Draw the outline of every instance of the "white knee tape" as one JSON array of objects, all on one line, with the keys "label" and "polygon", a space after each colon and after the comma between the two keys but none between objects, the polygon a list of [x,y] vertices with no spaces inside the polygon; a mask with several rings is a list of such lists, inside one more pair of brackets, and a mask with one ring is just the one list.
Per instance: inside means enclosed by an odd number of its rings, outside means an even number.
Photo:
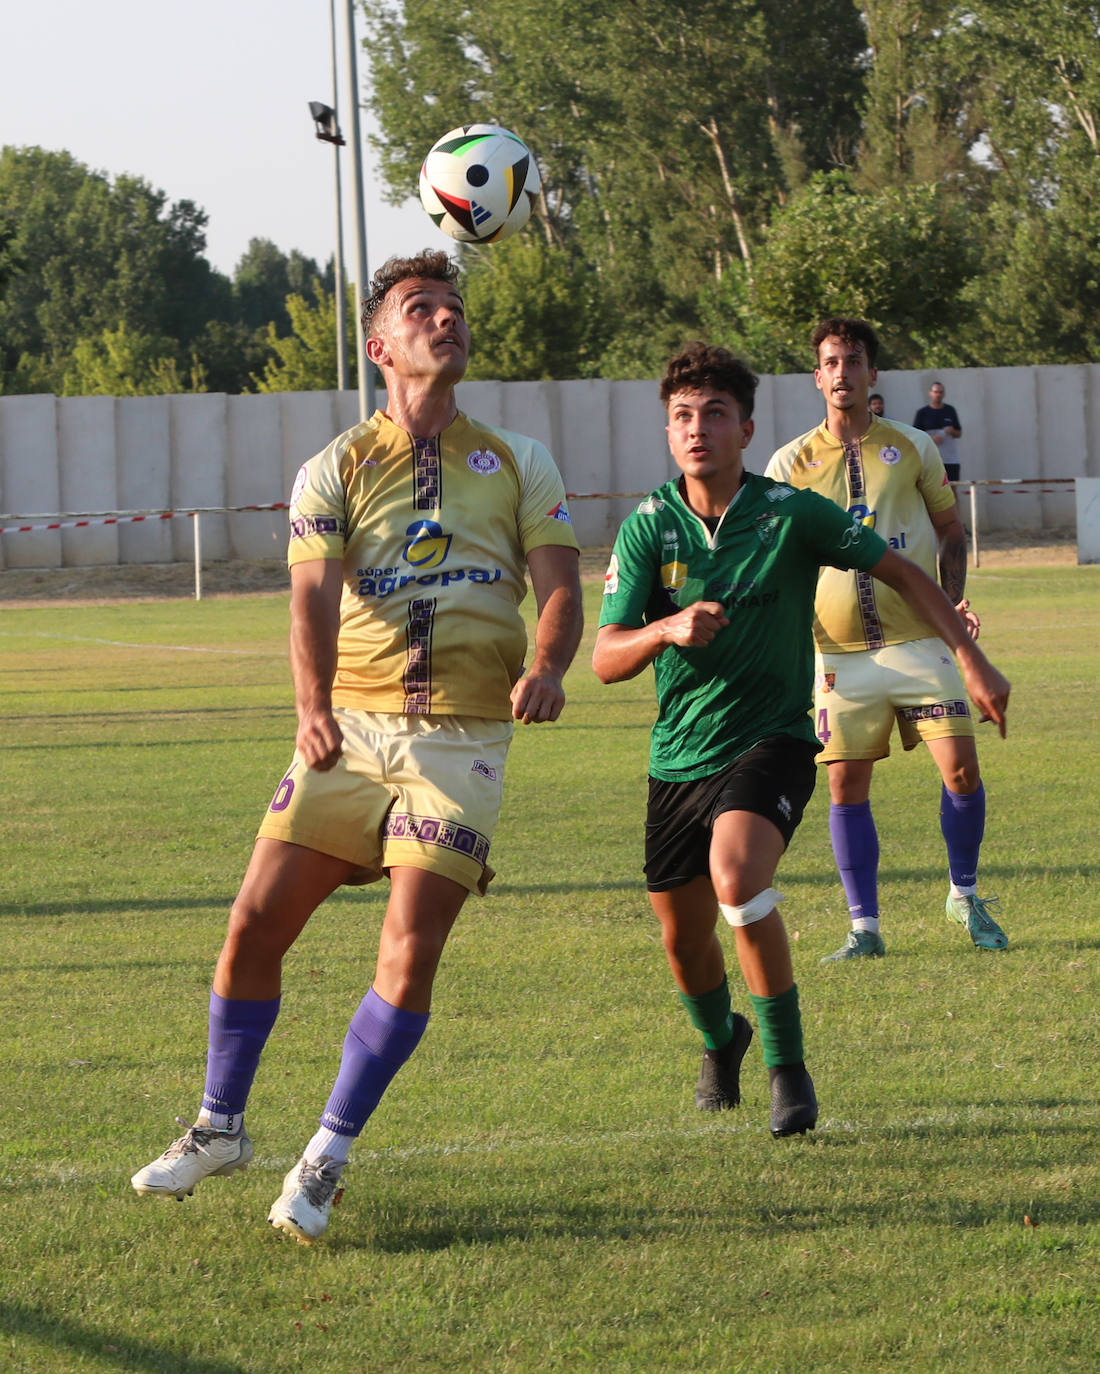
[{"label": "white knee tape", "polygon": [[723,916],[731,927],[746,926],[764,918],[784,899],[784,895],[773,888],[767,888],[742,905],[730,905],[719,903],[719,908]]}]

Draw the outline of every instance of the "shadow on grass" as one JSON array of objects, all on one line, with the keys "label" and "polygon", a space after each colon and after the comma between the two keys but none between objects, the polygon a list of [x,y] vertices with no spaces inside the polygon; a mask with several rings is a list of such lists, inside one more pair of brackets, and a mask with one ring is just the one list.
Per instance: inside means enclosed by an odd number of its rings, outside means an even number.
[{"label": "shadow on grass", "polygon": [[11,1335],[30,1337],[60,1352],[69,1352],[82,1359],[87,1358],[94,1360],[96,1367],[111,1367],[133,1371],[161,1371],[165,1374],[246,1374],[247,1367],[213,1357],[207,1352],[194,1356],[64,1317],[46,1309],[0,1299],[0,1329]]},{"label": "shadow on grass", "polygon": [[1025,1196],[1000,1195],[987,1201],[935,1196],[916,1203],[911,1197],[894,1204],[864,1201],[853,1182],[853,1195],[846,1196],[841,1183],[827,1201],[786,1207],[779,1201],[754,1205],[732,1192],[727,1200],[717,1198],[705,1214],[694,1206],[678,1210],[603,1208],[590,1202],[497,1210],[492,1217],[462,1207],[444,1217],[427,1215],[422,1207],[396,1208],[381,1225],[372,1226],[367,1216],[365,1233],[357,1238],[353,1216],[334,1217],[333,1233],[326,1237],[326,1248],[346,1252],[375,1251],[397,1254],[429,1253],[477,1245],[526,1243],[557,1239],[588,1240],[600,1243],[656,1241],[695,1232],[703,1242],[708,1230],[736,1225],[740,1233],[774,1237],[777,1231],[834,1234],[850,1227],[869,1232],[926,1227],[962,1230],[1023,1225],[1022,1216],[1033,1213],[1039,1226],[1088,1227],[1100,1219],[1100,1203],[1095,1200],[1037,1201],[1032,1193]]}]

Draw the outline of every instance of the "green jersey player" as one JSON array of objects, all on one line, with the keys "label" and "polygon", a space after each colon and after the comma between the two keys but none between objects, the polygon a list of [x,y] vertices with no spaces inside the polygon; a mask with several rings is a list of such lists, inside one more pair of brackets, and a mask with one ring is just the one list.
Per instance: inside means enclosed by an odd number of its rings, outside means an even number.
[{"label": "green jersey player", "polygon": [[770,1076],[770,1129],[776,1137],[802,1133],[816,1125],[818,1107],[813,1083],[805,1065],[797,986],[773,877],[813,790],[817,743],[810,718],[813,672],[813,602],[821,565],[871,572],[933,622],[957,656],[966,685],[980,711],[1003,727],[1009,685],[970,640],[955,609],[932,579],[828,499],[745,471],[741,453],[752,437],[756,376],[727,350],[698,343],[671,360],[661,385],[670,451],[681,475],[651,493],[621,527],[609,565],[593,665],[602,682],[625,681],[654,664],[659,714],[651,736],[645,870],[648,890],[680,996],[706,1047],[694,1099],[702,1110],[730,1109],[740,1101],[739,1069],[753,1033],[748,1019],[733,1011],[717,924],[719,911],[731,926]]}]

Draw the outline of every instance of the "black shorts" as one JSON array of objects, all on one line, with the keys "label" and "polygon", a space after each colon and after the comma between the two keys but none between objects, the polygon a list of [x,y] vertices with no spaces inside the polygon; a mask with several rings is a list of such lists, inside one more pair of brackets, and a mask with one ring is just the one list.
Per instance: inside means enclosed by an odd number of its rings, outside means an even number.
[{"label": "black shorts", "polygon": [[645,871],[648,891],[664,891],[679,887],[700,876],[709,876],[709,855],[712,827],[718,815],[738,809],[760,815],[774,823],[788,845],[800,822],[815,787],[817,745],[780,734],[761,741],[722,770],[699,780],[670,782],[650,777],[645,840]]}]

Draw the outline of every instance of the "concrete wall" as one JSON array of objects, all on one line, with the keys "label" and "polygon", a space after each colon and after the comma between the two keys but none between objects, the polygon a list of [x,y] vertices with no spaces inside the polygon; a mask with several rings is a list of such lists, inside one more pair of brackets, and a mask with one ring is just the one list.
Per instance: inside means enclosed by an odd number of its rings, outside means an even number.
[{"label": "concrete wall", "polygon": [[[198,395],[132,398],[0,397],[0,513],[24,516],[285,502],[298,465],[358,419],[356,393],[315,392],[257,396]],[[942,381],[963,425],[960,453],[963,479],[1100,477],[1100,365],[880,374],[876,389],[885,397],[887,415],[910,423],[934,378]],[[476,417],[537,437],[551,448],[571,493],[644,493],[672,474],[655,382],[568,381],[555,383],[465,382],[457,389],[460,407]],[[192,553],[192,521],[184,519],[7,535],[0,542],[0,567],[32,568],[188,560]],[[819,423],[824,408],[810,375],[761,378],[756,411],[756,433],[746,455],[749,466],[761,471],[775,448]],[[1005,488],[979,494],[979,529],[1038,530],[1075,523],[1074,491],[1068,486],[1054,490]],[[207,559],[282,557],[285,547],[285,511],[202,517],[203,556]],[[575,528],[583,546],[607,545],[634,499],[603,498],[572,501]]]}]

